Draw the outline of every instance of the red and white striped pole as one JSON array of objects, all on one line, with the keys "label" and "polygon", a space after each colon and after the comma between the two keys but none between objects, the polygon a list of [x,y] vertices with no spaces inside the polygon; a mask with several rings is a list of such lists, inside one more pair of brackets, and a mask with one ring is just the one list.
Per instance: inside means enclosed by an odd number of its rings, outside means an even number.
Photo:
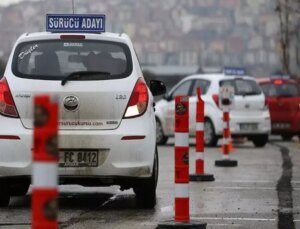
[{"label": "red and white striped pole", "polygon": [[238,162],[235,160],[231,160],[229,156],[230,152],[231,137],[230,130],[230,104],[229,99],[225,99],[224,103],[223,104],[223,144],[222,148],[223,154],[222,159],[224,160],[219,160],[215,161],[215,165],[217,166],[226,167],[234,167],[238,165]]},{"label": "red and white striped pole", "polygon": [[189,207],[189,98],[186,96],[179,96],[175,98],[175,221],[180,222],[190,222]]},{"label": "red and white striped pole", "polygon": [[195,170],[195,174],[192,174],[188,177],[190,177],[190,181],[214,181],[214,176],[211,174],[205,174],[204,171],[205,170],[204,165],[205,167],[204,161],[205,163],[204,156],[204,108],[205,110],[204,102],[201,97],[201,89],[197,87],[197,98],[198,98],[196,106],[196,143]]},{"label": "red and white striped pole", "polygon": [[174,220],[166,221],[159,224],[157,228],[185,228],[193,228],[206,229],[206,223],[190,220],[189,191],[189,96],[176,96],[175,99],[175,147],[174,151],[175,155],[175,201],[174,205],[175,215]]},{"label": "red and white striped pole", "polygon": [[223,159],[228,160],[229,158],[229,145],[231,140],[230,137],[230,123],[229,110],[229,106],[224,106],[223,111]]},{"label": "red and white striped pole", "polygon": [[57,195],[58,197],[58,144],[57,140],[58,132],[58,107],[57,103],[50,103],[50,96],[36,96],[34,100],[35,105],[34,108],[34,131],[33,164],[33,170],[32,181],[33,185],[32,198],[32,228],[37,229],[54,229],[58,228],[57,218],[58,210]]}]

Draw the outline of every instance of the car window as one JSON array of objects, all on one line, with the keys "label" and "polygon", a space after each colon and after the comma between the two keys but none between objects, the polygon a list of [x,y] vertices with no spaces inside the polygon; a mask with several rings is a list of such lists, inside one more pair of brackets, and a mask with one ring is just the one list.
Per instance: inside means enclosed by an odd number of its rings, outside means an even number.
[{"label": "car window", "polygon": [[266,84],[262,84],[261,87],[265,95],[269,97],[295,97],[300,95],[299,92],[298,86],[296,84],[290,83],[279,84],[265,83]]},{"label": "car window", "polygon": [[[84,71],[97,72],[104,72],[108,73],[107,79],[113,79],[124,78],[130,75],[132,71],[132,64],[130,52],[128,46],[117,42],[82,40],[76,42],[69,40],[50,40],[46,41],[33,41],[19,44],[15,52],[13,62],[13,73],[18,77],[34,79],[59,80],[74,72]],[[103,75],[102,77],[98,79],[103,79]]]},{"label": "car window", "polygon": [[189,95],[189,94],[192,84],[193,81],[191,80],[189,80],[184,82],[176,88],[172,93],[171,97],[173,100],[176,96],[181,95]]},{"label": "car window", "polygon": [[210,85],[210,82],[207,80],[195,80],[195,81],[192,91],[192,96],[196,96],[196,91],[199,86],[201,90],[201,95],[205,95],[207,92]]},{"label": "car window", "polygon": [[224,80],[220,81],[220,86],[229,85],[234,87],[235,91],[235,95],[243,95],[241,96],[250,95],[260,95],[262,92],[256,81],[252,80],[240,79],[235,79],[231,80]]}]

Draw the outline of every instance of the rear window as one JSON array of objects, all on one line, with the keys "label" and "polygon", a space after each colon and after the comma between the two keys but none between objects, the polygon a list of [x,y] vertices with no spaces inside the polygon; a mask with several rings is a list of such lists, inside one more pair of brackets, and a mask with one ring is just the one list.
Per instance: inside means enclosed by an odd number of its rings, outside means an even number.
[{"label": "rear window", "polygon": [[80,77],[80,80],[94,80],[115,79],[124,78],[130,75],[132,71],[132,61],[130,51],[126,44],[114,42],[85,40],[81,41],[67,40],[49,40],[47,41],[38,41],[23,43],[19,44],[14,54],[12,70],[15,75],[19,77],[34,79],[57,80],[61,80],[72,73],[77,72],[102,72],[107,74],[95,74],[91,76]]},{"label": "rear window", "polygon": [[297,85],[292,83],[277,84],[267,83],[266,84],[262,84],[261,87],[265,95],[269,97],[295,97],[299,96],[299,89]]},{"label": "rear window", "polygon": [[234,79],[232,80],[226,80],[220,81],[220,86],[229,85],[234,87],[235,91],[235,95],[247,96],[256,95],[260,95],[262,92],[258,84],[254,80],[238,79]]}]

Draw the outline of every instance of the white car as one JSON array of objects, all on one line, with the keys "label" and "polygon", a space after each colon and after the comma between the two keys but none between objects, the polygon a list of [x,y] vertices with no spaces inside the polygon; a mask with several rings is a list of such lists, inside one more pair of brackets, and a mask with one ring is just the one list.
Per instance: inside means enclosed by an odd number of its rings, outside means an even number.
[{"label": "white car", "polygon": [[99,34],[89,33],[59,33],[41,32],[22,35],[17,41],[10,56],[5,73],[0,82],[0,206],[8,206],[10,196],[17,195],[25,195],[29,187],[32,168],[33,118],[33,99],[35,95],[46,94],[58,98],[59,106],[59,178],[60,184],[78,184],[86,186],[101,186],[120,185],[122,189],[133,188],[137,198],[138,206],[149,208],[154,207],[156,199],[156,189],[158,173],[158,158],[156,144],[156,127],[153,96],[165,93],[165,86],[159,81],[151,81],[150,89],[147,87],[130,38],[124,34],[103,33]]},{"label": "white car", "polygon": [[204,141],[207,146],[216,146],[218,139],[222,137],[223,131],[222,111],[219,106],[219,90],[221,85],[229,84],[235,87],[234,106],[230,113],[230,128],[233,137],[238,136],[248,137],[249,141],[251,139],[256,147],[263,147],[267,142],[271,127],[269,111],[266,102],[264,94],[254,79],[248,76],[234,76],[222,74],[202,74],[198,75],[193,75],[186,78],[181,81],[161,100],[157,102],[156,111],[157,133],[157,143],[162,144],[166,143],[169,137],[174,136],[174,97],[178,95],[186,95],[190,96],[190,136],[195,136],[196,126],[196,104],[197,100],[196,93],[196,88],[201,87],[202,97],[205,103],[205,137]]}]

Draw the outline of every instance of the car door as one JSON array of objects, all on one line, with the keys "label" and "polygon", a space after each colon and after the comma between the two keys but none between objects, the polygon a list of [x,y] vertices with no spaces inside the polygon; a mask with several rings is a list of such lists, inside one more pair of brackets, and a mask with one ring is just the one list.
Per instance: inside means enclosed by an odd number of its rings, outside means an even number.
[{"label": "car door", "polygon": [[166,112],[164,116],[165,118],[165,128],[166,135],[173,135],[175,130],[174,127],[175,127],[174,122],[175,124],[175,97],[179,95],[186,95],[190,96],[194,80],[185,80],[176,85],[172,91],[171,89],[171,91],[167,97],[168,97],[168,101],[167,108],[165,111]]}]

